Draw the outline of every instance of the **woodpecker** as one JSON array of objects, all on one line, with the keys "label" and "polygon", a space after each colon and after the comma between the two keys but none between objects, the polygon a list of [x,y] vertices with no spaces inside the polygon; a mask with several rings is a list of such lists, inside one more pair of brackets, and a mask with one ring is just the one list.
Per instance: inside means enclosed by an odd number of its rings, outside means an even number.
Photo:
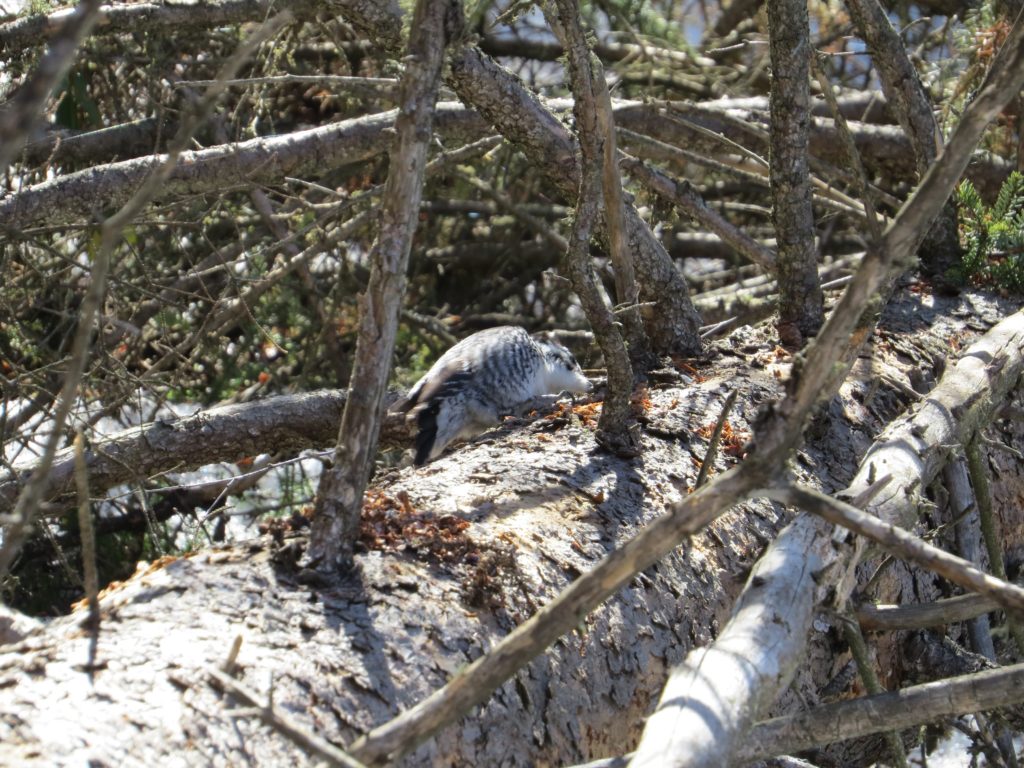
[{"label": "woodpecker", "polygon": [[453,441],[473,436],[498,424],[501,416],[516,412],[518,408],[540,396],[565,391],[577,393],[588,392],[593,388],[570,351],[554,340],[543,335],[531,336],[523,327],[503,326],[477,332],[464,339],[448,350],[392,409],[394,413],[408,412],[407,420],[417,426],[414,463],[419,466],[435,458]]}]

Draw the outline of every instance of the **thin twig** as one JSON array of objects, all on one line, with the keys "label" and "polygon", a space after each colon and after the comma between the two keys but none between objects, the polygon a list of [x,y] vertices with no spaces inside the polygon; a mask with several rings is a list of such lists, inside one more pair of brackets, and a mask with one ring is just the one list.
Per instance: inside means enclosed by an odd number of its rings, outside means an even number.
[{"label": "thin twig", "polygon": [[243,641],[243,636],[240,634],[235,636],[231,646],[227,657],[221,666],[221,670],[227,675],[234,678],[236,669],[236,663]]},{"label": "thin twig", "polygon": [[175,83],[173,87],[204,87],[220,84],[227,86],[272,85],[295,84],[314,84],[338,86],[345,89],[397,95],[400,80],[389,78],[359,77],[329,75],[306,75],[284,74],[279,75],[245,78],[235,78],[221,81],[215,80],[185,80]]},{"label": "thin twig", "polygon": [[[998,522],[993,514],[991,492],[984,460],[979,447],[979,439],[974,439],[965,446],[965,452],[971,483],[973,487],[980,520],[980,527],[988,555],[991,571],[998,578],[1006,580],[1006,574],[1002,549],[1000,545],[1001,536],[998,530]],[[1006,618],[1007,627],[1020,655],[1024,656],[1024,627],[1016,617],[1008,614]]]},{"label": "thin twig", "polygon": [[229,694],[236,699],[252,708],[243,712],[247,715],[259,716],[262,721],[308,753],[326,762],[330,765],[345,768],[365,768],[364,764],[297,723],[286,715],[274,709],[271,701],[263,702],[256,692],[216,667],[208,667],[206,671],[211,679],[211,685]]},{"label": "thin twig", "polygon": [[737,317],[732,317],[717,323],[701,328],[701,339],[705,339],[717,334],[717,333],[726,328],[737,320]]},{"label": "thin twig", "polygon": [[881,240],[882,231],[877,212],[878,203],[869,182],[859,153],[845,117],[840,108],[834,92],[832,83],[827,76],[817,52],[812,50],[810,57],[811,68],[822,92],[833,114],[833,118],[848,161],[853,169],[859,194],[862,198],[866,220],[872,244]]},{"label": "thin twig", "polygon": [[776,264],[776,254],[753,239],[741,229],[726,220],[716,211],[712,209],[688,182],[675,180],[663,172],[653,169],[641,161],[623,154],[620,163],[626,171],[656,194],[679,208],[698,223],[712,231],[744,257],[770,271],[774,271]]},{"label": "thin twig", "polygon": [[884,522],[848,504],[809,488],[793,485],[765,489],[758,494],[789,505],[796,506],[846,528],[873,541],[892,554],[936,573],[970,591],[988,595],[997,601],[1004,609],[1018,612],[1024,615],[1024,589],[983,572],[965,560],[926,543],[906,530]]},{"label": "thin twig", "polygon": [[739,390],[735,389],[727,396],[709,442],[708,447],[697,478],[694,484],[695,489],[699,488],[706,482],[715,459],[722,434],[725,424],[738,395]]},{"label": "thin twig", "polygon": [[78,519],[81,547],[85,597],[88,605],[88,624],[90,635],[88,659],[86,667],[91,675],[96,665],[96,656],[101,617],[98,598],[99,584],[96,557],[96,544],[89,493],[88,476],[83,435],[79,430],[74,438],[75,479],[78,496]]},{"label": "thin twig", "polygon": [[[870,655],[859,626],[855,619],[844,615],[841,620],[845,637],[865,687],[869,694],[876,695],[884,693],[884,689],[879,681],[871,660]],[[888,730],[886,735],[890,748],[892,758],[897,768],[907,768],[908,764],[906,752],[898,730]]]}]

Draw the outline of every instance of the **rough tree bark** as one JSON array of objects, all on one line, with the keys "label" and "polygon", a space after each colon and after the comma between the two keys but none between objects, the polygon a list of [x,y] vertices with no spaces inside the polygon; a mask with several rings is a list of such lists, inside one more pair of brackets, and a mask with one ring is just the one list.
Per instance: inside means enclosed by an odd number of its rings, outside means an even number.
[{"label": "rough tree bark", "polygon": [[[746,329],[714,345],[705,381],[652,388],[644,416],[644,458],[627,461],[594,451],[593,424],[562,417],[506,427],[420,470],[404,469],[372,492],[355,572],[331,588],[300,585],[295,565],[306,536],[282,524],[268,538],[142,568],[134,579],[104,593],[95,683],[82,668],[89,644],[80,627],[84,612],[55,620],[0,652],[0,677],[9,703],[0,722],[0,761],[31,766],[94,758],[108,763],[185,759],[270,765],[303,760],[298,749],[255,719],[242,717],[210,684],[205,668],[225,661],[233,637],[245,636],[236,661],[239,678],[265,695],[272,676],[275,708],[341,746],[420,700],[614,547],[661,515],[665,505],[684,496],[707,445],[694,431],[713,422],[728,387],[743,392],[730,420],[739,441],[750,428],[759,403],[774,396],[790,361],[776,355],[770,331]],[[409,765],[503,765],[564,764],[629,751],[671,665],[718,633],[755,558],[788,519],[780,507],[753,501],[728,515],[625,587],[612,601],[580,622],[580,629],[526,667],[470,717],[441,733],[403,761]],[[943,346],[945,339],[993,322],[1011,307],[977,294],[938,299],[908,292],[897,297],[881,322],[879,340],[799,456],[798,475],[828,490],[847,486],[857,457],[884,423],[908,404],[912,381],[924,380],[919,359],[908,364],[905,344]],[[826,684],[839,660],[839,640],[828,630],[815,633],[792,692],[775,712],[795,711]],[[1024,522],[1018,517],[1003,528],[1008,552],[1024,546]],[[1020,488],[1024,467],[1012,464],[996,482],[1002,489]]]},{"label": "rough tree bark", "polygon": [[[746,462],[756,470],[791,458],[800,481],[832,490],[851,486],[850,471],[876,433],[939,374],[939,354],[917,361],[906,350],[920,344],[946,353],[951,334],[968,343],[976,327],[988,325],[1011,308],[976,293],[949,300],[911,291],[898,296],[881,324],[856,316],[918,241],[937,201],[960,175],[982,124],[998,112],[1003,90],[1021,88],[1020,29],[1012,62],[963,117],[964,141],[950,143],[948,162],[933,168],[882,244],[870,253],[822,335],[849,353],[841,362],[823,343],[798,367],[776,351],[765,330],[742,328],[712,351],[715,362],[701,382],[653,388],[644,401],[644,458],[627,461],[593,452],[589,405],[487,437],[424,469],[398,471],[383,479],[367,499],[356,569],[328,587],[302,585],[297,565],[308,543],[297,520],[275,524],[265,539],[188,558],[161,561],[106,594],[98,657],[93,657],[78,614],[34,627],[0,615],[0,627],[18,644],[0,649],[0,687],[11,693],[12,708],[0,717],[0,759],[14,763],[168,761],[183,753],[197,762],[295,762],[296,748],[262,725],[276,707],[367,761],[382,762],[414,747],[388,727],[419,708],[445,680],[465,680],[467,670],[508,669],[509,658],[480,656],[482,650],[525,635],[566,605],[563,597],[575,589],[589,599],[545,624],[546,646],[556,625],[563,639],[513,675],[492,673],[487,686],[460,699],[485,706],[417,748],[406,764],[529,764],[573,761],[629,749],[669,667],[717,633],[757,553],[789,518],[780,507],[755,501],[710,524],[726,505],[707,504],[687,520],[688,500],[712,495],[688,492],[695,464],[708,456],[702,435],[729,385],[746,390],[731,420],[733,454],[742,453],[743,433],[753,428],[756,406],[779,393],[778,379],[791,373],[790,396],[756,423],[804,426],[821,394],[838,388],[863,341],[875,330],[879,343],[865,350],[867,364],[818,419],[804,449],[795,453],[801,430],[766,432]],[[759,565],[723,640],[775,621],[772,637],[792,649],[771,659],[781,672],[729,703],[741,726],[787,681],[808,610],[787,627],[773,610],[751,615],[767,576]],[[793,696],[780,704],[780,711],[822,689],[840,655],[835,634],[823,629],[805,653]],[[225,674],[239,675],[269,701],[260,712],[232,708],[233,697],[223,695]],[[795,525],[772,551],[787,564],[823,544],[821,531],[804,529],[812,543],[788,548]],[[1017,552],[1024,527],[1018,512],[1005,505],[1004,532],[1007,547]],[[790,594],[803,605],[836,575],[823,572],[814,588],[806,578]],[[669,532],[658,559],[629,545]],[[1016,492],[1023,467],[1011,464],[999,482]],[[605,584],[591,577],[611,561],[617,570]],[[417,740],[442,729],[443,715],[420,729]],[[926,422],[909,433],[909,444],[930,433]],[[539,135],[562,136],[544,117]],[[524,102],[514,87],[503,106]],[[943,447],[913,444],[920,456]],[[241,644],[226,642],[241,629],[248,635]],[[514,663],[534,658],[520,645]],[[867,752],[853,752],[848,763],[864,762]],[[683,548],[673,543],[702,528]],[[720,479],[744,477],[742,465]],[[985,354],[974,351],[964,363],[976,364]],[[546,149],[558,155],[562,145],[548,140]],[[678,334],[678,316],[663,326]]]},{"label": "rough tree bark", "polygon": [[770,174],[773,204],[772,215],[777,237],[777,276],[779,287],[779,334],[784,344],[799,347],[820,328],[824,318],[823,297],[818,276],[814,221],[808,160],[810,108],[809,71],[811,51],[807,3],[803,0],[770,0],[767,4],[772,71],[770,143]]}]

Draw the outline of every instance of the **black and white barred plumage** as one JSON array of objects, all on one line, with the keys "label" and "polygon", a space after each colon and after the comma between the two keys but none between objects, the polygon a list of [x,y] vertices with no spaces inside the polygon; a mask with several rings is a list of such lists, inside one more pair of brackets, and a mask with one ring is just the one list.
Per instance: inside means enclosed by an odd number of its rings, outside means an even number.
[{"label": "black and white barred plumage", "polygon": [[439,455],[450,442],[472,436],[498,424],[500,416],[513,413],[521,406],[540,396],[564,391],[585,392],[592,388],[570,351],[552,339],[530,336],[522,327],[504,326],[482,331],[469,336],[447,351],[413,387],[405,398],[394,406],[394,412],[409,412],[408,420],[417,426],[415,465],[421,465]]}]

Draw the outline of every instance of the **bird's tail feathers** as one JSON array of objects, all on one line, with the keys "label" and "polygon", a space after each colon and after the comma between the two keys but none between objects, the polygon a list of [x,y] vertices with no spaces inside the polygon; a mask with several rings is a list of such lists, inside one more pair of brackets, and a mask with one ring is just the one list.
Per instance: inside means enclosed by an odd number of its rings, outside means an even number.
[{"label": "bird's tail feathers", "polygon": [[459,437],[468,417],[464,408],[459,405],[463,403],[467,386],[472,380],[472,374],[468,371],[452,370],[445,378],[418,389],[421,402],[412,412],[411,418],[415,419],[418,429],[415,441],[416,454],[413,462],[419,466],[440,454],[448,444]]},{"label": "bird's tail feathers", "polygon": [[419,410],[416,416],[418,430],[414,441],[415,451],[414,465],[421,466],[432,457],[437,436],[437,430],[438,426],[437,419],[441,404],[441,399],[434,399]]},{"label": "bird's tail feathers", "polygon": [[405,395],[394,402],[388,409],[389,413],[394,414],[406,413],[410,411],[416,406],[424,387],[425,379],[421,378]]}]

